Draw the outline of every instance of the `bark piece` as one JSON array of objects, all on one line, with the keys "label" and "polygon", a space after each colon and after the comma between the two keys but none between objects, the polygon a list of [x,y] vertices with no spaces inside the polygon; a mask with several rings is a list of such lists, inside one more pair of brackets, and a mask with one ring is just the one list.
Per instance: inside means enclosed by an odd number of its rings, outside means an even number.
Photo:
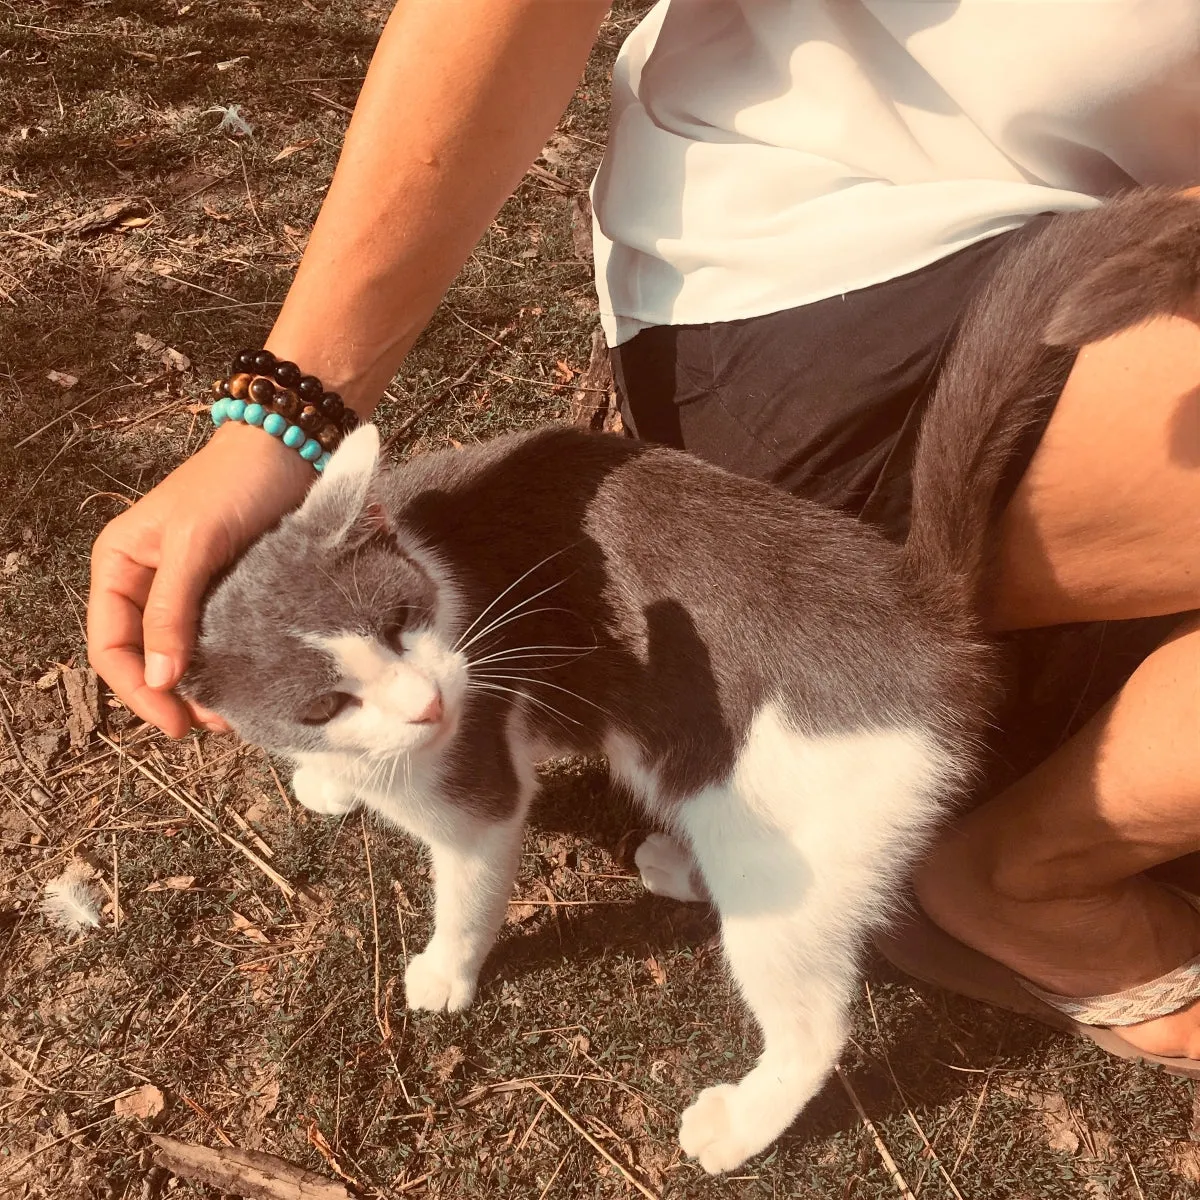
[{"label": "bark piece", "polygon": [[155,1157],[158,1165],[189,1181],[204,1183],[249,1200],[352,1200],[346,1187],[268,1153],[229,1147],[212,1148],[152,1134],[151,1139],[157,1150]]}]

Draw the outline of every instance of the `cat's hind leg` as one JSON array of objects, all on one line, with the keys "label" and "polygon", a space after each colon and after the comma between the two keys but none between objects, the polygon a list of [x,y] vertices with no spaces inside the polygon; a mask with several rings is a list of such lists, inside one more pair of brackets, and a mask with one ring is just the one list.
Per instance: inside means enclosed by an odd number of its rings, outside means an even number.
[{"label": "cat's hind leg", "polygon": [[891,889],[931,826],[945,765],[922,734],[903,731],[813,737],[796,733],[769,709],[758,718],[728,786],[710,788],[680,805],[675,824],[688,837],[720,918],[727,962],[762,1031],[764,1049],[756,1066],[739,1082],[706,1088],[683,1114],[679,1142],[710,1174],[730,1170],[776,1141],[821,1087],[835,1066],[847,1035],[849,1008],[858,983],[860,949],[865,933],[885,916]]},{"label": "cat's hind leg", "polygon": [[634,856],[644,887],[653,894],[685,902],[707,902],[709,898],[701,880],[699,871],[689,850],[673,838],[661,833],[652,833],[642,842]]}]

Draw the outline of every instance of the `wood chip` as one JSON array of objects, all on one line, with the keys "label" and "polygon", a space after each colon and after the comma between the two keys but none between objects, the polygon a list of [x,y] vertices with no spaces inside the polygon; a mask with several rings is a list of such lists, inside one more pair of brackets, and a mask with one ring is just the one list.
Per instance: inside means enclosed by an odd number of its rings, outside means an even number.
[{"label": "wood chip", "polygon": [[69,712],[67,726],[71,747],[78,749],[86,745],[92,733],[100,726],[99,687],[97,674],[89,668],[67,668],[62,671],[62,680]]},{"label": "wood chip", "polygon": [[155,1159],[158,1165],[187,1181],[202,1183],[250,1200],[352,1200],[346,1187],[271,1154],[232,1147],[211,1148],[162,1136],[151,1136],[156,1149]]},{"label": "wood chip", "polygon": [[152,212],[148,201],[141,197],[129,197],[110,201],[99,208],[91,210],[68,222],[62,228],[63,232],[80,237],[92,235],[111,230],[118,227],[124,222],[133,218],[150,217]]},{"label": "wood chip", "polygon": [[571,406],[573,424],[598,432],[621,432],[621,418],[617,404],[609,353],[603,330],[597,327],[593,333],[588,366],[577,378]]},{"label": "wood chip", "polygon": [[573,251],[577,259],[591,263],[593,256],[593,239],[592,206],[587,192],[579,192],[572,198],[571,219],[571,234]]}]

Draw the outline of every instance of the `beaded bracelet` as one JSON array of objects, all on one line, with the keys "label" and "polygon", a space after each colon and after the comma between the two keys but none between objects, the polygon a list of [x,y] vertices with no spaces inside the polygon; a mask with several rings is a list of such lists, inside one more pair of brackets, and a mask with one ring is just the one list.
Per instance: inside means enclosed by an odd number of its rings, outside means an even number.
[{"label": "beaded bracelet", "polygon": [[211,418],[215,427],[232,420],[260,427],[294,449],[319,472],[323,470],[340,441],[360,424],[357,415],[345,406],[337,393],[325,391],[319,379],[310,375],[302,375],[295,363],[279,360],[268,350],[242,350],[234,359],[230,377],[213,381]]}]

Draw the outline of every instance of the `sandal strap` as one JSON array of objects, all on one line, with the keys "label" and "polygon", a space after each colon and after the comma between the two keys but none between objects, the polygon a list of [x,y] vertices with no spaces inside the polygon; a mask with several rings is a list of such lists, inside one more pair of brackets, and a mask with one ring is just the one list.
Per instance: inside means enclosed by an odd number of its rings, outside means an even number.
[{"label": "sandal strap", "polygon": [[[1022,987],[1037,999],[1081,1024],[1092,1026],[1128,1026],[1171,1014],[1184,1008],[1200,998],[1200,954],[1186,963],[1153,980],[1113,993],[1071,997],[1045,991],[1024,978],[1016,976]],[[1176,888],[1172,888],[1193,907],[1200,911],[1200,897]]]}]

